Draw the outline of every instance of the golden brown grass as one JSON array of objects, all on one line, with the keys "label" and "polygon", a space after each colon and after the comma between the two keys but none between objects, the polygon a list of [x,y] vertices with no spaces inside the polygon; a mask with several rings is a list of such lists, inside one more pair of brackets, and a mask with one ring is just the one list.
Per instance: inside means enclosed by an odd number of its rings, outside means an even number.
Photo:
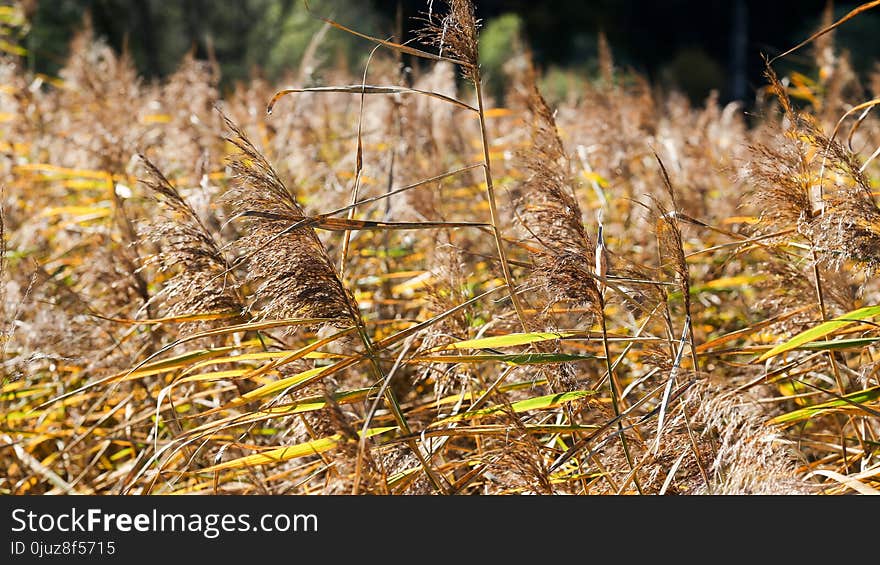
[{"label": "golden brown grass", "polygon": [[[156,493],[595,494],[866,493],[880,491],[878,343],[880,223],[874,184],[880,129],[871,113],[848,112],[860,87],[828,34],[816,52],[816,67],[787,82],[770,71],[749,128],[738,105],[720,106],[715,95],[697,108],[675,93],[657,94],[644,79],[617,71],[608,43],[602,42],[602,76],[556,108],[543,99],[527,52],[513,59],[507,107],[498,107],[480,88],[477,16],[470,1],[435,2],[421,35],[425,49],[363,37],[380,46],[363,76],[325,72],[326,87],[242,83],[221,100],[216,70],[188,57],[174,76],[156,84],[139,80],[130,62],[83,33],[60,77],[39,85],[11,59],[3,61],[0,97],[0,297],[2,353],[0,493]],[[396,53],[419,57],[412,88],[403,88]],[[329,21],[330,33],[346,33],[344,22]]]}]

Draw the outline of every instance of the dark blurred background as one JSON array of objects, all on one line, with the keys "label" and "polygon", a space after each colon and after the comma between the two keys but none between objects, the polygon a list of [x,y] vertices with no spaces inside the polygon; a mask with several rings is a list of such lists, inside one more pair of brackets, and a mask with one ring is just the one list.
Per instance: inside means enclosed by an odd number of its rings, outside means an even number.
[{"label": "dark blurred background", "polygon": [[[618,68],[640,72],[658,84],[679,87],[697,102],[715,89],[723,101],[739,99],[748,101],[763,82],[761,53],[772,56],[796,44],[820,27],[827,0],[780,1],[776,0],[555,0],[540,2],[525,0],[477,0],[477,15],[483,20],[482,57],[485,73],[498,75],[516,35],[526,38],[541,69],[552,78],[553,73],[588,77],[596,71],[598,33],[605,32]],[[321,23],[307,13],[301,0],[26,0],[23,4],[31,24],[20,44],[27,49],[27,63],[33,71],[55,74],[63,63],[71,36],[89,16],[96,34],[118,50],[126,45],[142,74],[156,78],[173,72],[183,54],[193,47],[198,57],[214,56],[221,66],[224,88],[258,73],[274,80],[295,69]],[[313,10],[364,32],[389,38],[403,28],[404,36],[422,24],[416,19],[428,10],[429,2],[422,0],[311,0]],[[836,34],[837,45],[850,51],[857,72],[871,71],[880,53],[880,9],[849,21]],[[356,69],[370,49],[368,43],[331,29],[320,43],[324,65],[348,65]],[[784,64],[806,73],[813,62],[807,49],[787,59]],[[836,2],[830,6],[836,19],[857,6],[860,2]],[[433,10],[441,10],[442,1],[435,0]]]}]

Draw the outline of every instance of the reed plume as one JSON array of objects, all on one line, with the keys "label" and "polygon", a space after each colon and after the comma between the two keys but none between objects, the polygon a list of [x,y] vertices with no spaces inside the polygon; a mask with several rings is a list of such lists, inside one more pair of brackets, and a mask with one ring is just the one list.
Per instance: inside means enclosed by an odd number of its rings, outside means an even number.
[{"label": "reed plume", "polygon": [[873,276],[880,268],[880,213],[862,163],[858,156],[837,140],[830,140],[814,127],[809,130],[817,150],[823,150],[823,156],[819,182],[824,182],[831,185],[825,192],[824,211],[812,224],[813,239],[822,262],[832,269],[839,271],[846,261],[850,261],[868,276]]},{"label": "reed plume", "polygon": [[463,62],[462,69],[463,74],[468,80],[479,81],[478,56],[478,40],[480,20],[475,17],[474,3],[470,0],[443,0],[439,3],[445,6],[445,15],[439,16],[433,12],[433,2],[429,2],[429,12],[424,15],[424,27],[416,31],[416,36],[424,42],[437,48],[440,55]]},{"label": "reed plume", "polygon": [[782,229],[794,226],[804,230],[822,204],[821,186],[814,184],[814,168],[804,136],[799,135],[810,118],[793,107],[786,89],[772,68],[768,66],[765,71],[768,82],[768,91],[775,96],[783,112],[783,121],[786,131],[773,144],[757,143],[750,146],[752,157],[750,161],[748,175],[756,187],[748,201],[761,211],[761,218],[772,227]]},{"label": "reed plume", "polygon": [[539,280],[553,301],[567,300],[574,304],[599,306],[601,299],[599,288],[591,270],[596,254],[596,246],[584,225],[580,206],[571,189],[573,184],[568,160],[561,140],[558,135],[552,112],[535,84],[533,70],[527,72],[525,101],[530,135],[528,148],[518,153],[518,160],[526,175],[520,187],[519,216],[521,224],[540,246],[533,254]]},{"label": "reed plume", "polygon": [[147,171],[147,178],[140,181],[150,190],[158,205],[160,213],[158,220],[150,223],[143,232],[142,236],[161,248],[148,262],[155,264],[160,272],[174,272],[173,276],[163,284],[162,290],[153,298],[164,302],[168,316],[177,316],[197,314],[225,314],[236,316],[243,312],[243,302],[228,264],[218,245],[193,209],[152,162],[141,154],[141,159]]},{"label": "reed plume", "polygon": [[682,233],[678,220],[679,211],[675,192],[665,166],[659,157],[655,155],[658,164],[660,168],[665,191],[672,206],[671,210],[665,207],[659,199],[654,199],[655,228],[658,242],[658,247],[662,268],[672,271],[674,280],[682,294],[685,312],[688,318],[691,319],[690,272],[684,250]]},{"label": "reed plume", "polygon": [[[0,279],[1,281],[6,269],[6,253],[7,247],[6,238],[4,204],[5,206],[5,188],[0,187]],[[0,293],[0,302],[4,296]]]},{"label": "reed plume", "polygon": [[308,318],[324,318],[342,325],[350,325],[357,316],[357,307],[343,286],[330,258],[315,231],[308,223],[304,211],[272,167],[238,127],[227,118],[226,123],[232,135],[225,139],[239,150],[226,160],[232,174],[232,186],[223,199],[230,203],[236,216],[245,219],[249,230],[237,243],[247,263],[245,282],[254,286],[248,311],[258,310],[257,317],[263,319]]},{"label": "reed plume", "polygon": [[716,386],[706,386],[698,393],[702,400],[694,416],[706,426],[706,433],[717,444],[711,466],[712,484],[706,486],[711,493],[733,495],[756,494],[807,494],[816,490],[799,477],[795,455],[785,444],[778,431],[766,425],[767,411],[757,401],[760,395],[753,392],[747,393],[725,390]]}]

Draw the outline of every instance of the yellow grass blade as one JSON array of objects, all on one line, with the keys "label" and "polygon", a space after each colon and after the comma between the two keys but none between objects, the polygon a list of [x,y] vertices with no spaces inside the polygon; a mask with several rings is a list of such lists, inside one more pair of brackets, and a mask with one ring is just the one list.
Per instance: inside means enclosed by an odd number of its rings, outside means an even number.
[{"label": "yellow grass blade", "polygon": [[772,58],[768,64],[772,64],[779,59],[788,55],[826,34],[863,12],[867,11],[880,5],[880,0],[875,0],[863,4],[852,10],[843,17],[832,24],[813,34],[805,40],[788,50]]},{"label": "yellow grass blade", "polygon": [[880,495],[880,490],[874,488],[864,483],[853,477],[850,477],[833,471],[820,469],[809,473],[808,477],[816,475],[828,477],[849,488],[863,495]]},{"label": "yellow grass blade", "polygon": [[560,363],[593,359],[597,357],[590,355],[585,355],[554,353],[527,353],[519,354],[451,355],[418,356],[408,360],[407,363],[474,363],[499,362],[514,365],[530,365],[548,363]]},{"label": "yellow grass blade", "polygon": [[518,333],[475,339],[460,341],[432,348],[426,351],[431,352],[453,349],[483,349],[505,347],[509,347],[554,340],[575,335],[575,332],[550,333],[546,332],[536,332],[532,333]]},{"label": "yellow grass blade", "polygon": [[[336,447],[340,442],[344,441],[340,433],[332,436],[295,445],[282,447],[217,464],[201,470],[198,472],[217,472],[226,470],[246,468],[263,465],[274,464],[296,458],[323,453]],[[371,428],[365,437],[372,437],[398,428],[392,427]]]}]

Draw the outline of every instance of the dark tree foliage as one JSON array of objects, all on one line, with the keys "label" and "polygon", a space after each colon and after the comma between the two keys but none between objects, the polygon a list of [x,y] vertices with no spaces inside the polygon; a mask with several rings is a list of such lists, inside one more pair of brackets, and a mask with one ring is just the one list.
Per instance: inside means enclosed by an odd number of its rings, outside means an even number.
[{"label": "dark tree foliage", "polygon": [[[517,13],[524,23],[523,30],[538,65],[588,69],[596,57],[598,33],[606,34],[619,67],[630,67],[655,81],[677,85],[695,99],[703,98],[711,88],[719,90],[723,99],[749,99],[756,86],[763,84],[761,54],[776,55],[818,28],[826,0],[771,1],[741,0],[611,0],[534,2],[530,0],[482,0],[477,3],[477,16],[485,21],[507,13]],[[146,76],[163,76],[174,70],[181,55],[192,48],[201,59],[214,55],[222,67],[225,83],[247,78],[256,66],[274,75],[285,67],[271,52],[290,31],[289,16],[303,7],[299,0],[182,0],[176,3],[151,0],[41,0],[35,2],[28,44],[31,69],[51,73],[64,62],[67,43],[88,13],[97,34],[119,49],[127,47]],[[430,3],[424,0],[373,0],[369,3],[313,0],[312,5],[343,22],[362,23],[364,13],[372,4],[376,31],[387,36],[397,32],[393,14],[399,13],[406,37],[419,28]],[[852,50],[856,70],[867,71],[880,54],[880,14],[869,13],[838,31],[838,42],[844,46],[859,46]],[[835,2],[837,16],[856,6],[857,2]],[[290,52],[289,65],[294,68],[302,49]],[[788,61],[792,66],[802,62],[797,55]]]}]

